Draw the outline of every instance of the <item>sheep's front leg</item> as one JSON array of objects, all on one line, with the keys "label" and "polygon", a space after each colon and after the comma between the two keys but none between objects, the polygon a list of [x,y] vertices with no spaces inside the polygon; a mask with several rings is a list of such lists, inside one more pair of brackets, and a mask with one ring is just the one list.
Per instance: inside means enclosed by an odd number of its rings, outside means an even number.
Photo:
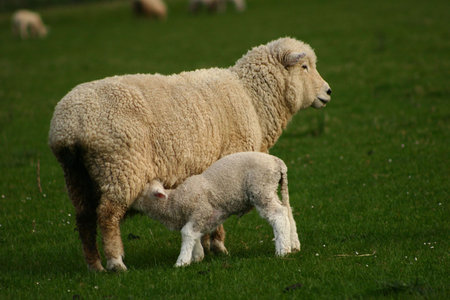
[{"label": "sheep's front leg", "polygon": [[175,265],[177,267],[189,265],[192,261],[192,258],[195,244],[200,243],[201,233],[193,229],[193,222],[189,222],[181,229],[182,239],[182,244],[179,256]]}]

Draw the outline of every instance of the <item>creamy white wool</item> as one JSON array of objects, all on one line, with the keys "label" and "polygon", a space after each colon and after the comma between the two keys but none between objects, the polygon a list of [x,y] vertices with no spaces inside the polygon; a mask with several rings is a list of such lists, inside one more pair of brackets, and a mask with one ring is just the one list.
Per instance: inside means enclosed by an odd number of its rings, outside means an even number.
[{"label": "creamy white wool", "polygon": [[[175,230],[181,230],[183,242],[177,266],[186,265],[203,257],[203,253],[199,248],[201,236],[210,232],[227,219],[231,215],[242,215],[249,211],[252,207],[256,207],[260,215],[272,225],[274,230],[276,249],[276,254],[281,256],[291,252],[301,250],[295,223],[290,206],[287,185],[287,168],[282,160],[274,156],[258,152],[242,152],[226,156],[214,163],[201,174],[192,176],[173,190],[165,190],[158,181],[152,181],[133,204],[134,208],[161,222],[169,228]],[[282,202],[278,199],[277,192],[279,184],[281,186]]]},{"label": "creamy white wool", "polygon": [[32,37],[45,37],[48,31],[42,20],[40,15],[38,13],[27,10],[18,10],[13,14],[12,19],[12,30],[14,35],[20,36],[20,38],[25,39]]},{"label": "creamy white wool", "polygon": [[226,11],[227,7],[227,2],[233,2],[234,6],[237,11],[242,12],[246,9],[246,1],[244,0],[189,0],[189,8],[191,12],[195,12],[199,11],[204,5],[208,10],[208,11],[215,12],[222,12]]},{"label": "creamy white wool", "polygon": [[214,162],[228,154],[245,151],[267,152],[275,143],[291,118],[298,110],[312,106],[317,108],[322,107],[330,100],[328,84],[322,79],[316,69],[314,52],[309,45],[291,38],[282,38],[249,50],[233,67],[204,69],[166,76],[157,74],[142,74],[115,76],[78,85],[56,105],[49,132],[49,145],[63,168],[70,197],[77,211],[79,232],[88,265],[94,269],[102,269],[97,248],[93,243],[97,221],[102,233],[106,259],[123,257],[123,247],[120,237],[119,222],[127,209],[142,191],[147,183],[158,177],[166,188],[175,187],[188,177],[202,172]]},{"label": "creamy white wool", "polygon": [[133,7],[136,14],[151,17],[162,19],[165,19],[167,16],[167,7],[163,0],[133,0]]}]

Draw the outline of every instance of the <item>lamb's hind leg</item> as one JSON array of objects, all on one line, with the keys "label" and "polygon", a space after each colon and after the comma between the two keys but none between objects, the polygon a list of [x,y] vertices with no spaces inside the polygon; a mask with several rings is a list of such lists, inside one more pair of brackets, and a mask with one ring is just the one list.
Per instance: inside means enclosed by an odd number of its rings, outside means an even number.
[{"label": "lamb's hind leg", "polygon": [[293,217],[292,210],[290,206],[290,205],[286,208],[288,208],[288,214],[290,229],[291,252],[296,252],[300,251],[301,247],[301,246],[298,235],[295,221]]},{"label": "lamb's hind leg", "polygon": [[276,255],[283,256],[291,252],[290,229],[290,224],[288,216],[288,209],[282,205],[279,201],[277,196],[265,200],[267,201],[262,201],[257,204],[255,202],[255,206],[260,215],[268,221],[272,225],[275,238]]}]

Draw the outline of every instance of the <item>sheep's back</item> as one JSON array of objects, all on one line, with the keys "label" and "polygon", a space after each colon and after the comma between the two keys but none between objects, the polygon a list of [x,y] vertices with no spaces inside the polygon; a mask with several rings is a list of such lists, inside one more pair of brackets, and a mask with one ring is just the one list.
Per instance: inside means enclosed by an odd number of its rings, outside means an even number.
[{"label": "sheep's back", "polygon": [[125,157],[129,159],[139,158],[141,168],[147,168],[148,180],[160,178],[166,186],[173,186],[191,175],[200,173],[212,163],[226,154],[248,150],[258,150],[260,138],[259,124],[250,100],[236,76],[226,69],[207,69],[167,76],[143,74],[116,76],[79,85],[66,95],[57,105],[52,121],[50,132],[50,144],[52,148],[58,145],[66,146],[76,143],[94,153],[110,154],[105,156],[109,159]]}]

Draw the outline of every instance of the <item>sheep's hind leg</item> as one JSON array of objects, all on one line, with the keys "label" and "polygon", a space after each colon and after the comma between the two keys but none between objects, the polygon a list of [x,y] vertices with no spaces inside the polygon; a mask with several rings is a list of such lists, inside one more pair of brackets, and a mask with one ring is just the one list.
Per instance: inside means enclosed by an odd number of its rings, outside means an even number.
[{"label": "sheep's hind leg", "polygon": [[290,229],[290,224],[288,216],[288,209],[279,203],[278,197],[274,197],[265,204],[255,204],[255,206],[261,216],[264,218],[272,225],[275,238],[276,255],[283,256],[291,252]]},{"label": "sheep's hind leg", "polygon": [[181,229],[182,239],[182,244],[179,256],[175,265],[177,267],[185,266],[189,265],[192,261],[194,248],[195,244],[200,242],[201,233],[193,229],[193,222],[189,222]]},{"label": "sheep's hind leg", "polygon": [[222,224],[217,227],[215,231],[212,232],[211,237],[211,243],[210,248],[213,252],[218,253],[223,253],[227,255],[228,255],[228,251],[225,246],[224,244],[225,240],[225,234],[226,236],[225,230],[223,226],[223,224]]},{"label": "sheep's hind leg", "polygon": [[123,217],[127,208],[115,202],[111,201],[104,196],[102,196],[98,210],[98,221],[100,229],[101,229],[104,252],[107,259],[107,269],[114,271],[126,271],[127,269],[123,261],[124,253],[122,240],[120,234],[120,221]]},{"label": "sheep's hind leg", "polygon": [[95,271],[104,271],[101,261],[100,255],[97,246],[96,238],[97,234],[97,215],[96,210],[99,200],[98,190],[93,182],[90,178],[88,173],[83,164],[77,156],[68,151],[63,150],[55,154],[61,164],[63,169],[69,196],[75,208],[77,229],[82,243],[84,256],[89,269]]}]

